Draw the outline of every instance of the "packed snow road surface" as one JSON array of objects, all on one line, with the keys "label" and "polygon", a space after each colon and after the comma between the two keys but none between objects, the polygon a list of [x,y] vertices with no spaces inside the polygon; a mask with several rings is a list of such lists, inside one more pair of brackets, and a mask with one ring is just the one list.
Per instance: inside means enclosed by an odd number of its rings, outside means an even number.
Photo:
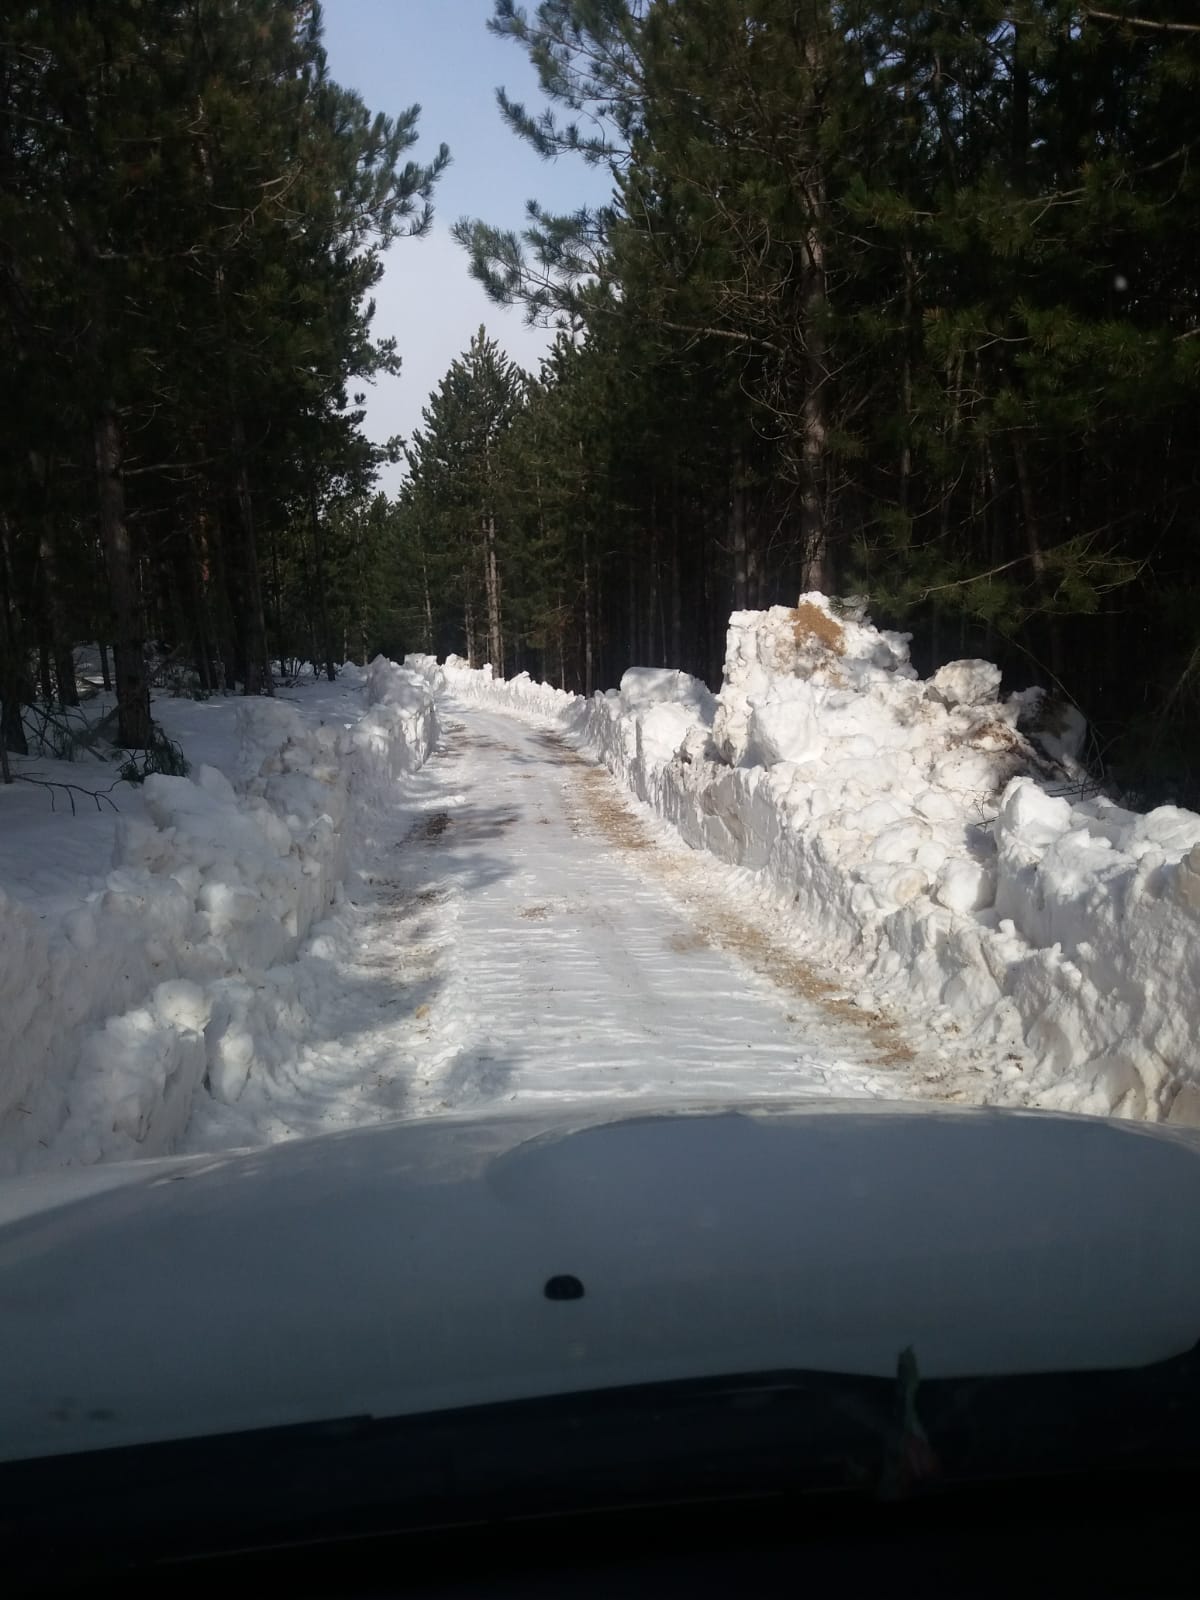
[{"label": "packed snow road surface", "polygon": [[560,738],[502,715],[471,709],[456,712],[444,760],[433,767],[446,799],[424,828],[428,865],[412,866],[454,894],[456,972],[439,1010],[456,1051],[427,1085],[440,1110],[487,1100],[670,1092],[735,1097],[765,1093],[884,1093],[881,1059],[897,1052],[888,1030],[839,1025],[813,995],[820,985],[812,973],[766,945],[755,951],[753,931],[705,881],[702,865],[659,841],[630,809],[608,772],[575,754]]},{"label": "packed snow road surface", "polygon": [[680,846],[638,816],[606,770],[572,751],[557,734],[504,714],[451,704],[442,710],[443,744],[419,773],[405,781],[403,805],[376,832],[349,889],[352,902],[295,967],[279,974],[289,993],[269,1005],[303,997],[310,1025],[290,1057],[252,1072],[236,1104],[199,1098],[180,1150],[198,1152],[394,1119],[532,1102],[620,1096],[717,1100],[776,1096],[893,1096],[909,1092],[911,1052],[885,1017],[855,1007],[753,921],[721,882],[723,869]]}]

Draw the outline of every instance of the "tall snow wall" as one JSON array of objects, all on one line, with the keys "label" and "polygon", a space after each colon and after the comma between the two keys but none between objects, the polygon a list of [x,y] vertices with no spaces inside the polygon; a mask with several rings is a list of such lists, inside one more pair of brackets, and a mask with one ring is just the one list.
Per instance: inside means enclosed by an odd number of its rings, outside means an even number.
[{"label": "tall snow wall", "polygon": [[[454,696],[556,720],[691,845],[760,875],[795,910],[828,960],[853,969],[880,998],[924,1012],[941,1007],[961,1034],[992,1045],[1004,1066],[984,1098],[1105,1114],[1200,1123],[1200,1064],[1194,1001],[1200,985],[1200,816],[1171,806],[1137,814],[1088,791],[1077,757],[1083,725],[1075,712],[1048,707],[1037,690],[999,698],[1000,670],[983,661],[953,662],[923,681],[910,664],[907,635],[875,629],[860,609],[810,592],[794,607],[732,615],[720,694],[678,672],[632,668],[618,688],[585,700],[523,677],[503,682],[450,658],[443,677]],[[418,671],[433,671],[428,658],[409,658]]]}]

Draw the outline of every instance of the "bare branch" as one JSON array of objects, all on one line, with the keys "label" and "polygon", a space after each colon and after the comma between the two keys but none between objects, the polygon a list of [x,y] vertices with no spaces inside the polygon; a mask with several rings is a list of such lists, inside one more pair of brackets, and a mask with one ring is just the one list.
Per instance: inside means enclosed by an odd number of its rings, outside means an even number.
[{"label": "bare branch", "polygon": [[115,813],[119,813],[119,809],[111,797],[111,789],[123,780],[117,779],[104,790],[93,790],[64,781],[50,780],[26,773],[14,773],[13,780],[44,788],[50,793],[52,812],[57,810],[56,790],[65,793],[70,805],[72,815],[78,815],[74,795],[85,796],[93,800],[98,812],[102,811],[104,803]]},{"label": "bare branch", "polygon": [[1196,34],[1200,34],[1200,24],[1152,20],[1116,13],[1085,5],[1082,9],[1084,18],[1106,21],[1158,32]]}]

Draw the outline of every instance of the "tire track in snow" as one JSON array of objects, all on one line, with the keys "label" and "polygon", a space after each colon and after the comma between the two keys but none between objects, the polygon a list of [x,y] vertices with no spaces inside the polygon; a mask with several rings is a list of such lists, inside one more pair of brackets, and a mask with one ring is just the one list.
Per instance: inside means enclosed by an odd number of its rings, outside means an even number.
[{"label": "tire track in snow", "polygon": [[[863,1008],[848,998],[841,988],[766,930],[734,909],[729,897],[702,883],[690,857],[660,849],[648,857],[649,867],[667,886],[682,890],[695,925],[694,934],[674,936],[672,947],[684,953],[695,944],[713,944],[745,962],[756,974],[795,997],[817,1006],[829,1021],[849,1024],[866,1032],[882,1066],[903,1066],[915,1061],[915,1051],[903,1037],[898,1021],[880,1011]],[[555,760],[579,772],[581,806],[575,817],[581,828],[588,824],[618,850],[652,850],[655,840],[641,818],[631,810],[610,774],[572,749],[561,735],[550,732],[540,736]]]},{"label": "tire track in snow", "polygon": [[777,1097],[907,1097],[935,1092],[929,1061],[918,1063],[895,1023],[851,1001],[833,980],[802,959],[722,866],[692,852],[639,814],[609,774],[554,736],[498,712],[453,707],[438,750],[356,842],[346,901],[318,931],[298,961],[264,977],[264,1048],[238,1104],[199,1103],[180,1150],[214,1151],[417,1116],[465,1113],[519,1103],[613,1099],[733,1101]]},{"label": "tire track in snow", "polygon": [[453,1042],[432,1068],[419,1072],[414,1114],[466,1111],[495,1103],[604,1097],[756,1098],[766,1096],[889,1096],[910,1093],[912,1050],[891,1020],[860,1008],[785,946],[780,946],[711,881],[705,864],[658,839],[632,810],[609,774],[551,735],[500,713],[456,706],[441,772],[461,799],[430,847],[439,857],[454,902],[455,934],[445,945],[452,970],[435,1003],[432,1034]]}]

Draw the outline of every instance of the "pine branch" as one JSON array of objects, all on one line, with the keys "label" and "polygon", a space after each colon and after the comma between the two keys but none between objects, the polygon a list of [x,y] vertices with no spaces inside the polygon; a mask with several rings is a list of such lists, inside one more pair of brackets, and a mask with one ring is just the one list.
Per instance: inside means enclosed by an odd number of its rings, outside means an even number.
[{"label": "pine branch", "polygon": [[656,319],[657,325],[695,337],[714,337],[741,344],[752,343],[777,354],[781,353],[780,346],[757,334],[717,328],[709,326],[696,326],[678,323],[667,319]]},{"label": "pine branch", "polygon": [[1192,24],[1170,21],[1149,20],[1112,12],[1085,5],[1083,9],[1083,16],[1088,19],[1107,21],[1157,32],[1192,34],[1200,34],[1200,24]]},{"label": "pine branch", "polygon": [[188,462],[175,462],[165,461],[137,467],[122,467],[122,477],[128,479],[155,473],[178,472],[193,472],[203,467],[211,465],[216,458],[207,457]]}]

